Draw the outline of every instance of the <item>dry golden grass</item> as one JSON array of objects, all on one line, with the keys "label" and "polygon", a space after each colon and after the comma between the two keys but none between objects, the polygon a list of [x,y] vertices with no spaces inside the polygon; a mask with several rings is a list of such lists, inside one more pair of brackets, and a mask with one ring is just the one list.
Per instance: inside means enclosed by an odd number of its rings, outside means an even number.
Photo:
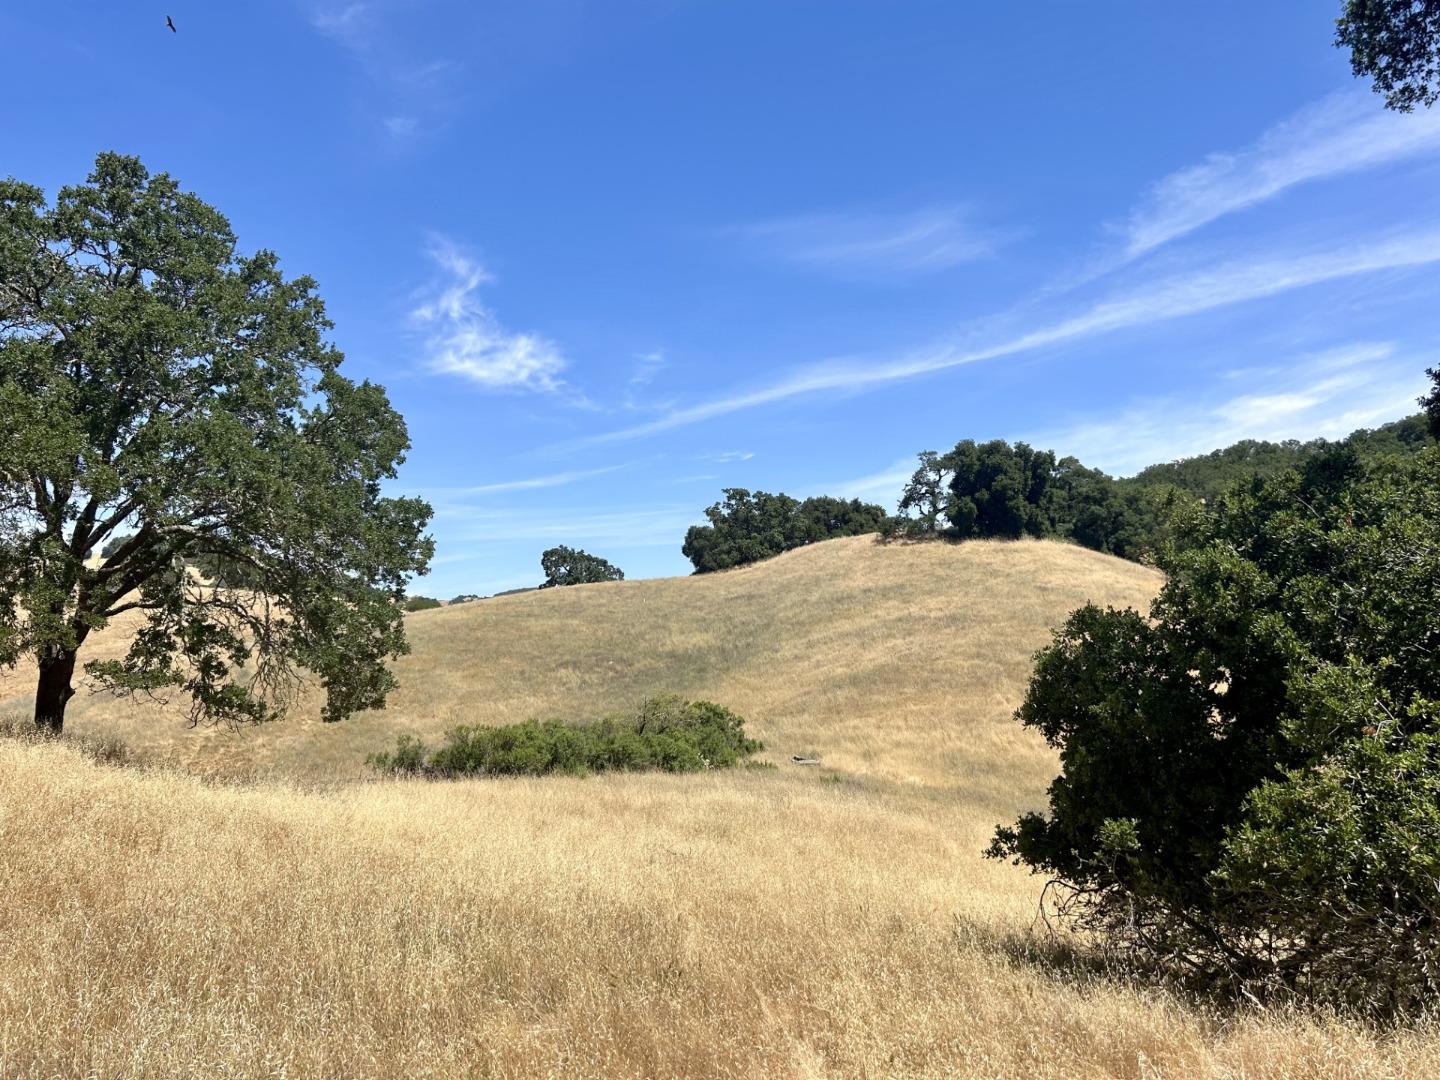
[{"label": "dry golden grass", "polygon": [[[414,652],[395,666],[401,685],[386,709],[331,726],[318,722],[319,699],[309,697],[284,724],[244,730],[190,730],[180,702],[166,708],[82,692],[71,702],[66,729],[82,735],[115,735],[200,771],[272,771],[286,777],[355,778],[367,753],[390,747],[400,732],[433,738],[457,723],[504,723],[534,717],[595,718],[661,690],[711,698],[740,712],[777,761],[812,751],[839,773],[944,787],[987,785],[1011,790],[1020,757],[1038,780],[1052,760],[1009,721],[1029,673],[1031,655],[1068,611],[1087,600],[1143,607],[1160,583],[1158,573],[1074,546],[1040,542],[882,545],[863,537],[820,544],[725,574],[546,590],[413,614],[406,621]],[[124,620],[88,642],[81,660],[120,653],[133,623]],[[0,710],[19,708],[33,689],[33,676],[24,670],[0,681]]]},{"label": "dry golden grass", "polygon": [[720,577],[559,590],[415,616],[406,687],[392,712],[329,728],[302,719],[258,734],[192,733],[88,701],[77,728],[158,732],[150,748],[202,766],[234,753],[268,771],[341,778],[397,730],[432,732],[460,720],[513,719],[530,714],[591,715],[661,688],[713,696],[747,715],[777,759],[799,750],[820,752],[825,768],[452,783],[207,782],[175,767],[139,771],[96,765],[69,747],[0,741],[0,1076],[1176,1076],[1429,1076],[1440,1070],[1440,1040],[1431,1030],[1388,1035],[1313,1014],[1212,1014],[1153,991],[1028,960],[1016,949],[1033,917],[1036,882],[978,857],[993,823],[1039,801],[1054,762],[1008,720],[1044,630],[1082,599],[1141,604],[1158,582],[1148,571],[1076,549],[1044,544],[887,547],[843,540]]}]

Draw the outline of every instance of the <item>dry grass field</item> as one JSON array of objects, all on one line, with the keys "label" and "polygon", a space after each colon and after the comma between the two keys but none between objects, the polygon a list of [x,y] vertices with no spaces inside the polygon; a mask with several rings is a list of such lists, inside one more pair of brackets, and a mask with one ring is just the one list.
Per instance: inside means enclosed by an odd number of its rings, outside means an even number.
[{"label": "dry grass field", "polygon": [[[1216,1011],[1055,962],[1028,945],[1038,882],[978,855],[994,823],[1041,801],[1054,760],[1009,719],[1046,630],[1084,599],[1142,606],[1159,582],[1152,572],[1081,549],[1046,543],[880,546],[859,538],[818,545],[752,568],[707,578],[629,582],[522,595],[411,616],[414,653],[399,668],[405,686],[386,712],[324,727],[306,713],[258,732],[190,731],[173,711],[77,697],[73,727],[85,735],[118,734],[164,763],[141,770],[96,764],[72,747],[0,739],[0,1076],[284,1076],[288,1077],[635,1076],[1419,1077],[1440,1073],[1440,1034],[1379,1032],[1319,1014]],[[408,731],[432,736],[454,722],[594,716],[662,689],[713,698],[740,711],[779,767],[687,776],[642,775],[449,783],[356,781],[364,755]],[[785,765],[792,752],[821,755],[820,770]],[[95,649],[116,649],[125,628],[116,626]]]}]

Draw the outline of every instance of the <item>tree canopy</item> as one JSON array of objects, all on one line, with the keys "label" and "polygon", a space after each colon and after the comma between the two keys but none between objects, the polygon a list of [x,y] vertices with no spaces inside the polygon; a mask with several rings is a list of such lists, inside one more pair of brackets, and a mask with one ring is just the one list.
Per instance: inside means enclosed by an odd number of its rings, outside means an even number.
[{"label": "tree canopy", "polygon": [[[285,278],[272,251],[242,255],[227,219],[164,173],[150,174],[137,158],[104,153],[85,183],[63,188],[49,205],[40,189],[14,179],[0,180],[0,663],[11,666],[28,653],[39,663],[35,721],[52,732],[61,729],[79,648],[90,634],[122,612],[139,611],[145,619],[124,658],[85,665],[92,681],[122,693],[182,691],[193,701],[195,719],[261,720],[282,712],[307,669],[325,688],[327,721],[382,705],[394,681],[384,662],[407,650],[400,607],[409,577],[426,572],[433,544],[422,534],[431,512],[423,500],[382,496],[409,446],[405,425],[379,386],[341,375],[342,355],[324,339],[330,324],[312,278]],[[186,565],[204,561],[234,569],[242,587],[217,587],[198,581]]]},{"label": "tree canopy", "polygon": [[624,572],[604,559],[584,551],[563,546],[558,546],[546,550],[541,557],[542,570],[546,578],[541,588],[624,580]]},{"label": "tree canopy", "polygon": [[1150,466],[1134,476],[1118,480],[1071,457],[1057,459],[1053,452],[1036,450],[1023,443],[962,441],[944,455],[928,450],[918,455],[918,466],[902,492],[890,531],[911,537],[984,538],[1057,538],[1130,559],[1153,560],[1169,538],[1168,519],[1177,502],[1213,499],[1238,482],[1274,476],[1305,464],[1339,446],[1350,449],[1363,461],[1374,462],[1391,455],[1411,456],[1434,444],[1425,416],[1416,415],[1373,429],[1360,429],[1338,442],[1322,439],[1274,443],[1248,439],[1205,455]]},{"label": "tree canopy", "polygon": [[1074,613],[1040,656],[1019,719],[1059,750],[1063,771],[1050,788],[1048,815],[1032,813],[998,832],[991,854],[1018,859],[1064,883],[1062,906],[1119,947],[1191,977],[1258,988],[1304,986],[1368,1008],[1414,1008],[1440,990],[1440,913],[1433,886],[1440,869],[1440,606],[1440,448],[1366,464],[1354,448],[1340,444],[1275,477],[1239,483],[1208,505],[1182,507],[1176,542],[1160,558],[1168,579],[1148,615],[1087,606]]},{"label": "tree canopy", "polygon": [[1109,475],[1083,465],[1073,456],[1057,460],[1053,452],[1036,450],[1026,444],[993,440],[982,444],[966,439],[944,454],[922,451],[917,468],[901,494],[894,531],[914,537],[943,536],[955,539],[984,538],[1069,538],[1095,549],[1135,558],[1146,552],[1151,533],[1146,500],[1140,492],[1121,489]]},{"label": "tree canopy", "polygon": [[1376,91],[1385,95],[1387,107],[1400,111],[1412,111],[1416,105],[1430,106],[1440,99],[1440,0],[1345,0],[1341,17],[1337,20],[1336,45],[1350,50],[1352,67],[1356,76],[1370,78]]},{"label": "tree canopy", "polygon": [[689,528],[681,550],[692,563],[697,573],[711,572],[756,562],[819,540],[881,532],[886,528],[888,516],[881,506],[826,496],[811,497],[802,501],[786,495],[736,488],[723,489],[724,499],[704,511],[709,524]]}]

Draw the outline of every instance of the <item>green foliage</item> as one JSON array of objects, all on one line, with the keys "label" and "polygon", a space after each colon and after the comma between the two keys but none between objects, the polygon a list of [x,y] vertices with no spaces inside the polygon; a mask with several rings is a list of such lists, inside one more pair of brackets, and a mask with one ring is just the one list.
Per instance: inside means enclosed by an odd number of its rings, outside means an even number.
[{"label": "green foliage", "polygon": [[414,736],[404,735],[398,738],[394,751],[376,753],[366,757],[366,764],[380,772],[394,774],[418,774],[425,770],[428,750],[424,742]]},{"label": "green foliage", "polygon": [[483,598],[477,594],[459,594],[448,602],[453,605],[468,603]]},{"label": "green foliage", "polygon": [[1420,402],[1425,410],[1430,432],[1434,438],[1440,439],[1440,366],[1426,370],[1427,375],[1431,378],[1433,385],[1429,394],[1422,398]]},{"label": "green foliage", "polygon": [[1366,464],[1354,446],[1329,447],[1299,469],[1238,485],[1203,507],[1194,504],[1177,514],[1177,543],[1160,560],[1169,577],[1149,616],[1088,606],[1076,612],[1040,655],[1019,719],[1059,750],[1064,772],[1051,785],[1048,815],[1030,814],[998,832],[990,854],[1016,859],[1066,884],[1063,907],[1115,947],[1200,980],[1259,990],[1286,986],[1375,1010],[1418,1009],[1440,988],[1440,647],[1440,449]]},{"label": "green foliage", "polygon": [[1213,499],[1241,480],[1272,477],[1288,469],[1299,468],[1335,447],[1347,447],[1366,462],[1392,455],[1409,456],[1434,443],[1424,416],[1416,415],[1373,430],[1358,430],[1339,443],[1322,439],[1276,443],[1246,440],[1206,455],[1148,467],[1135,476],[1117,480],[1070,457],[1057,460],[1052,452],[997,440],[982,444],[965,439],[949,453],[921,452],[917,468],[902,493],[889,533],[914,537],[940,536],[955,539],[982,537],[1017,538],[1022,536],[1068,539],[1090,548],[1137,560],[1153,560],[1170,539],[1168,523],[1181,503]]},{"label": "green foliage", "polygon": [[424,596],[413,596],[406,599],[402,608],[407,612],[413,612],[440,608],[443,604],[437,599]]},{"label": "green foliage", "polygon": [[1417,104],[1429,106],[1440,100],[1440,0],[1345,0],[1341,17],[1337,22],[1336,45],[1351,50],[1352,69],[1357,77],[1371,77],[1376,91],[1385,94],[1387,107],[1400,111],[1412,111]]},{"label": "green foliage", "polygon": [[546,550],[541,557],[542,570],[546,579],[541,588],[624,580],[624,573],[606,560],[583,551],[563,546],[558,546]]},{"label": "green foliage", "polygon": [[[341,355],[323,338],[330,325],[312,279],[284,277],[274,253],[241,255],[227,219],[164,174],[150,175],[136,158],[102,153],[86,183],[62,189],[51,206],[37,188],[12,179],[0,181],[0,558],[0,664],[13,665],[26,653],[37,660],[36,722],[59,731],[79,648],[91,632],[122,612],[140,610],[146,617],[125,658],[86,665],[93,681],[125,694],[177,690],[193,700],[195,719],[259,720],[277,715],[293,695],[302,668],[316,675],[327,693],[326,720],[382,705],[394,682],[384,662],[407,650],[399,607],[409,577],[426,571],[433,544],[421,535],[431,511],[423,501],[380,496],[408,449],[407,430],[380,387],[341,375]],[[251,594],[203,587],[183,570],[186,563],[217,566]]]},{"label": "green foliage", "polygon": [[1154,465],[1119,483],[1129,489],[1170,486],[1207,499],[1213,499],[1232,486],[1253,476],[1268,478],[1290,469],[1300,468],[1308,461],[1337,444],[1350,445],[1364,460],[1374,460],[1388,454],[1412,454],[1432,443],[1424,418],[1417,414],[1372,430],[1360,429],[1338,443],[1323,438],[1306,441],[1288,440],[1278,443],[1253,440],[1244,440],[1210,453],[1174,462]]},{"label": "green foliage", "polygon": [[560,721],[531,721],[499,727],[461,726],[447,732],[445,745],[431,752],[410,736],[400,738],[394,751],[370,756],[366,762],[382,772],[423,774],[437,777],[564,774],[579,775],[608,771],[656,770],[682,773],[732,766],[764,747],[745,735],[741,718],[721,706],[705,701],[688,701],[669,695],[649,698],[633,714],[613,716],[591,724],[571,724]]},{"label": "green foliage", "polygon": [[1088,547],[1133,558],[1147,554],[1156,537],[1154,499],[1146,492],[1122,489],[1105,473],[1086,467],[1072,456],[1057,461],[1053,453],[995,439],[982,445],[966,439],[948,453],[921,452],[917,469],[901,495],[895,532],[913,537],[944,536],[955,539],[1038,537],[1070,538]]},{"label": "green foliage", "polygon": [[786,495],[731,488],[724,490],[725,499],[704,511],[710,524],[688,529],[681,552],[694,564],[697,573],[716,571],[753,563],[805,545],[832,538],[881,532],[886,529],[888,518],[883,508],[856,500],[848,501],[826,496],[808,498],[802,502]]},{"label": "green foliage", "polygon": [[101,549],[100,554],[103,559],[108,559],[117,552],[132,538],[129,534],[122,534],[107,540]]}]

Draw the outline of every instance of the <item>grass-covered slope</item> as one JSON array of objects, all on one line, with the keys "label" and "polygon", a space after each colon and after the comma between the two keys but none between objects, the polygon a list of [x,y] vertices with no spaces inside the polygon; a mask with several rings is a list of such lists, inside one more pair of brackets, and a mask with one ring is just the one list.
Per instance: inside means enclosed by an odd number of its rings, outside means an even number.
[{"label": "grass-covered slope", "polygon": [[[1058,543],[879,544],[870,536],[821,543],[724,574],[552,589],[414,613],[406,621],[413,651],[396,666],[401,686],[387,709],[331,726],[318,723],[318,700],[301,706],[290,721],[260,729],[191,731],[181,710],[81,693],[71,703],[67,727],[80,734],[117,734],[134,747],[158,749],[195,768],[230,770],[257,767],[290,775],[342,778],[360,775],[366,754],[392,748],[398,735],[412,734],[433,742],[450,726],[554,718],[584,721],[632,708],[654,693],[710,699],[738,712],[774,762],[812,753],[840,772],[939,786],[997,784],[995,765],[1035,746],[1010,720],[1028,676],[1031,654],[1072,608],[1088,600],[1143,607],[1158,586],[1159,574],[1134,564]],[[22,672],[0,681],[12,709],[23,709],[30,684]],[[93,656],[120,648],[127,628],[119,624],[94,640]]]},{"label": "grass-covered slope", "polygon": [[1149,571],[1080,549],[1040,543],[881,547],[846,539],[726,575],[548,591],[412,616],[415,648],[395,710],[334,728],[302,720],[258,733],[198,732],[82,697],[77,729],[113,731],[201,763],[234,759],[338,779],[401,729],[430,734],[456,722],[602,713],[662,688],[711,697],[739,710],[781,763],[793,752],[820,753],[824,766],[700,773],[296,785],[282,779],[220,785],[177,771],[100,766],[71,747],[0,740],[0,1076],[458,1077],[463,1076],[1428,1076],[1440,1069],[1440,1044],[1428,1031],[1390,1036],[1304,1014],[1216,1016],[1166,996],[1025,956],[1040,882],[979,857],[993,825],[1039,803],[1054,760],[1010,722],[1034,649],[1069,608],[1084,600],[1142,604],[1158,582]]}]

